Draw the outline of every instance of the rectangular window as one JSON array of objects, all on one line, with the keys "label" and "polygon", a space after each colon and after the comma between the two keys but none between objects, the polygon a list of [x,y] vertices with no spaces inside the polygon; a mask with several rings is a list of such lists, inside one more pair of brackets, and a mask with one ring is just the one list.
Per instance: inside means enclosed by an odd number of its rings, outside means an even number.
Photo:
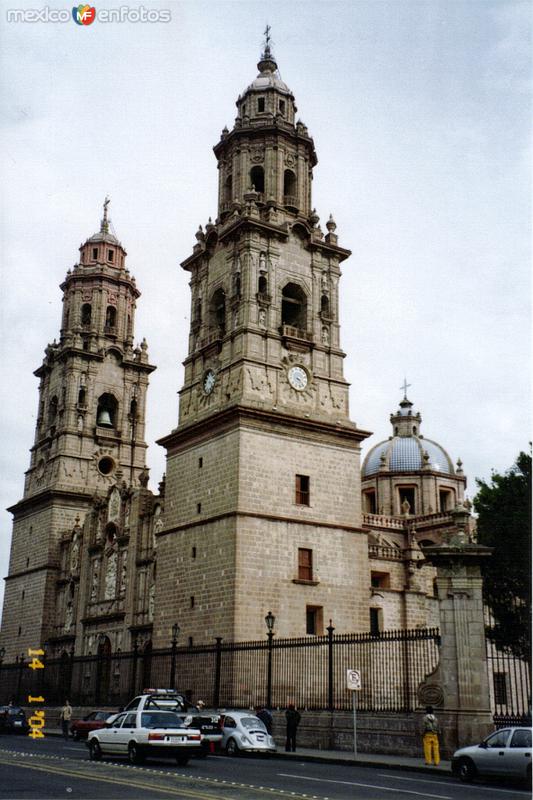
[{"label": "rectangular window", "polygon": [[439,497],[440,511],[444,512],[451,509],[451,492],[446,490],[439,490]]},{"label": "rectangular window", "polygon": [[190,607],[192,610],[195,606],[195,600],[194,596],[191,596],[190,599]]},{"label": "rectangular window", "polygon": [[197,503],[197,513],[200,514],[202,509],[201,503]]},{"label": "rectangular window", "polygon": [[203,466],[203,457],[199,457],[198,462],[198,467],[201,469]]},{"label": "rectangular window", "polygon": [[373,635],[379,635],[381,628],[381,609],[375,608],[370,608],[370,633]]},{"label": "rectangular window", "polygon": [[319,636],[323,635],[323,608],[315,606],[306,606],[306,634]]},{"label": "rectangular window", "polygon": [[196,560],[197,550],[196,546],[193,546],[192,549],[191,554],[191,558]]},{"label": "rectangular window", "polygon": [[371,573],[371,588],[390,588],[390,573],[373,571]]},{"label": "rectangular window", "polygon": [[108,250],[108,260],[112,262],[114,258],[114,254],[113,250]]},{"label": "rectangular window", "polygon": [[496,704],[503,705],[507,705],[507,686],[506,673],[502,672],[497,672],[493,674],[494,692],[494,699]]},{"label": "rectangular window", "polygon": [[313,579],[313,553],[312,549],[298,548],[298,579],[312,581]]},{"label": "rectangular window", "polygon": [[310,506],[310,480],[309,476],[303,475],[296,475],[296,483],[295,504]]},{"label": "rectangular window", "polygon": [[258,98],[258,112],[264,112],[265,110],[265,99],[263,98]]},{"label": "rectangular window", "polygon": [[93,259],[97,259],[98,252],[97,248],[93,248],[92,253],[92,257]]},{"label": "rectangular window", "polygon": [[279,102],[279,110],[282,115],[286,114],[285,113],[285,101],[281,100]]},{"label": "rectangular window", "polygon": [[364,510],[366,513],[375,514],[376,512],[376,495],[375,490],[368,490],[363,493],[364,503]]}]

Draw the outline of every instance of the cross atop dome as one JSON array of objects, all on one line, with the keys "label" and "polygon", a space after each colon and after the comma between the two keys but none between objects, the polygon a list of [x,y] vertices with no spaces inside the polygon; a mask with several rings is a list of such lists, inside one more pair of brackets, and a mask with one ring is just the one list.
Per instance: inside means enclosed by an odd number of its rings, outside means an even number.
[{"label": "cross atop dome", "polygon": [[271,38],[270,34],[271,28],[267,23],[264,33],[265,38],[261,58],[257,65],[258,69],[261,74],[268,73],[274,73],[277,69],[277,64],[271,50]]}]

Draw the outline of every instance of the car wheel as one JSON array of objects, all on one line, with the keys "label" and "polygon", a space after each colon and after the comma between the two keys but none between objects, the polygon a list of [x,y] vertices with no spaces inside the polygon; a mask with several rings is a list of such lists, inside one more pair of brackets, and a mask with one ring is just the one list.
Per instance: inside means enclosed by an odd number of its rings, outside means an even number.
[{"label": "car wheel", "polygon": [[93,761],[97,761],[101,760],[102,756],[102,751],[100,746],[97,740],[93,739],[89,745],[89,758]]},{"label": "car wheel", "polygon": [[473,763],[470,759],[465,759],[459,760],[457,768],[457,773],[460,780],[465,783],[469,783],[473,780],[477,773],[477,771]]},{"label": "car wheel", "polygon": [[145,759],[144,755],[139,749],[135,742],[130,742],[128,749],[128,758],[130,763],[138,765],[143,763]]},{"label": "car wheel", "polygon": [[176,761],[178,765],[178,766],[183,767],[187,765],[189,760],[189,757],[184,755],[177,755],[176,757]]},{"label": "car wheel", "polygon": [[233,738],[230,738],[226,745],[226,752],[228,756],[239,756],[239,750],[238,746],[236,742]]}]

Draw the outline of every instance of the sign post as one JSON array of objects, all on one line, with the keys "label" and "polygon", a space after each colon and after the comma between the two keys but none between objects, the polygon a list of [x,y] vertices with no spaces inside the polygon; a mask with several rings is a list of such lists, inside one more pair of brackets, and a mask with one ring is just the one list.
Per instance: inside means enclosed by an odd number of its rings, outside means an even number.
[{"label": "sign post", "polygon": [[362,689],[361,678],[361,674],[359,670],[349,669],[347,671],[347,687],[352,693],[353,715],[353,732],[354,754],[354,758],[357,758],[357,746],[356,723],[356,691],[360,691]]}]

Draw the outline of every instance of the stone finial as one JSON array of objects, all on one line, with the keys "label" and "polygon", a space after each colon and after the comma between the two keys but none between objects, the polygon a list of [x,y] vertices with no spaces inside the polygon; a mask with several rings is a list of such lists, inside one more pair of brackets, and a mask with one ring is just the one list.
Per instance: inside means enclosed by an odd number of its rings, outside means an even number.
[{"label": "stone finial", "polygon": [[330,214],[329,218],[326,224],[326,227],[329,233],[334,233],[337,227],[337,226],[335,222],[331,213]]},{"label": "stone finial", "polygon": [[148,468],[144,467],[139,476],[139,481],[140,485],[144,488],[147,488],[149,480],[149,475]]},{"label": "stone finial", "polygon": [[462,470],[463,463],[461,459],[459,458],[458,457],[456,464],[456,473],[459,474],[463,474],[463,468]]},{"label": "stone finial", "polygon": [[164,498],[165,494],[166,484],[166,473],[163,473],[162,478],[158,485],[158,490],[160,497]]},{"label": "stone finial", "polygon": [[201,224],[199,227],[195,235],[196,238],[198,242],[202,242],[205,241],[205,235]]},{"label": "stone finial", "polygon": [[315,208],[314,207],[309,217],[309,221],[313,227],[317,226],[320,219],[320,218],[317,213]]}]

